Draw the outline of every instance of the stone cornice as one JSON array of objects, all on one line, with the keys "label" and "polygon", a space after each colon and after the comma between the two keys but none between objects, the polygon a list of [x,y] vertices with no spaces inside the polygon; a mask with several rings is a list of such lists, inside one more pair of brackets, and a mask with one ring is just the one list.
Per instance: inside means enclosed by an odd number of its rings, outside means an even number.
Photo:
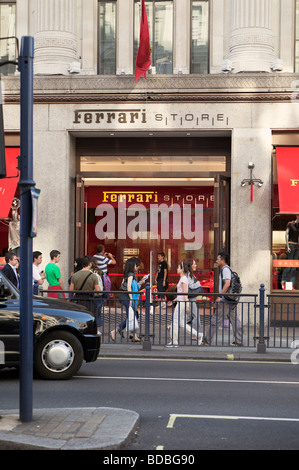
[{"label": "stone cornice", "polygon": [[[159,102],[163,101],[172,102],[290,102],[292,95],[296,90],[294,83],[299,76],[295,74],[277,74],[244,73],[240,74],[178,75],[148,77],[146,81],[142,79],[135,83],[133,76],[85,76],[81,75],[71,76],[34,76],[34,103],[70,103],[101,102],[130,102],[139,101]],[[2,77],[4,99],[5,103],[19,103],[19,96],[20,84],[19,77]]]}]

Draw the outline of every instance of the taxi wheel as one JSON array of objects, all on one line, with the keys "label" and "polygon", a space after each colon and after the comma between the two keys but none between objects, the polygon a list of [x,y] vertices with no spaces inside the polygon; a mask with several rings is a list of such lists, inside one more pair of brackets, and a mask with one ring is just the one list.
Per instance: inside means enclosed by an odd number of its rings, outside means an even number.
[{"label": "taxi wheel", "polygon": [[68,331],[61,331],[53,331],[45,335],[36,345],[34,353],[34,366],[35,370],[40,377],[46,379],[69,379],[78,372],[82,364],[84,355],[82,346],[78,338]]}]

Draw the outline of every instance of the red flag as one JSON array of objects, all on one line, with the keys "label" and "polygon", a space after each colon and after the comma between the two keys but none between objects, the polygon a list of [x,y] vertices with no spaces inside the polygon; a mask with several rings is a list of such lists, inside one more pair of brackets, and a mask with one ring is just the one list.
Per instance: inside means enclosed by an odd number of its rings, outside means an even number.
[{"label": "red flag", "polygon": [[138,50],[136,58],[135,71],[135,83],[143,74],[146,79],[146,72],[149,68],[151,64],[151,58],[150,56],[151,52],[149,36],[149,31],[147,15],[145,4],[145,0],[141,0],[141,10],[140,33],[140,41]]}]

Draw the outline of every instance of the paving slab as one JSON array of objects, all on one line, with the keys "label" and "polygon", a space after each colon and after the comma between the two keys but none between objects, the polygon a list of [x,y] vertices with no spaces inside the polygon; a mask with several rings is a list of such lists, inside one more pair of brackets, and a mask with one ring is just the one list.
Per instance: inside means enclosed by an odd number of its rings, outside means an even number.
[{"label": "paving slab", "polygon": [[27,423],[19,421],[19,410],[0,411],[0,450],[31,450],[35,449],[42,450],[104,450],[123,449],[130,441],[139,423],[139,415],[133,411],[115,408],[72,408],[38,409],[33,411],[33,420]]}]

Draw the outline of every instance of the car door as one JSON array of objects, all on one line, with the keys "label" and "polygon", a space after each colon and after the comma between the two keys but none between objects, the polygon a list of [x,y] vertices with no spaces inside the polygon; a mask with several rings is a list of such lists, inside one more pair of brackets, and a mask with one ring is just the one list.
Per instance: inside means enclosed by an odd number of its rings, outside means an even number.
[{"label": "car door", "polygon": [[0,276],[0,365],[13,365],[19,363],[19,353],[20,345],[19,347],[20,333],[20,311],[19,298],[16,297],[14,290],[10,288],[9,282],[4,277],[2,273]]}]

